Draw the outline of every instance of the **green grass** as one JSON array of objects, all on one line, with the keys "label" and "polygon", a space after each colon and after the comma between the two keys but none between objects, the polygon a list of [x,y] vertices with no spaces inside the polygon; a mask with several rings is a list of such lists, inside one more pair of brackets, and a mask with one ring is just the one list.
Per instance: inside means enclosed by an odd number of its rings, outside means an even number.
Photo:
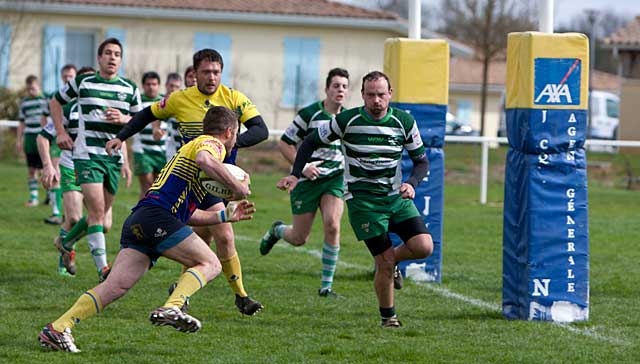
[{"label": "green grass", "polygon": [[[81,323],[74,331],[81,355],[42,351],[36,338],[41,327],[61,315],[83,291],[96,285],[97,275],[83,239],[78,246],[78,275],[73,278],[62,278],[55,274],[56,254],[51,242],[58,229],[41,223],[50,211],[46,205],[31,209],[21,207],[26,198],[26,170],[20,162],[0,162],[0,229],[2,236],[0,247],[0,363],[418,363],[636,363],[640,357],[639,252],[637,248],[640,207],[640,193],[591,182],[589,191],[591,262],[590,321],[564,327],[548,323],[504,320],[501,315],[502,184],[494,174],[502,168],[504,152],[492,153],[492,168],[487,205],[479,205],[477,181],[473,175],[460,182],[458,172],[447,175],[445,194],[443,284],[425,285],[409,281],[396,295],[396,307],[404,326],[401,330],[381,330],[378,326],[378,311],[372,284],[372,260],[363,244],[356,241],[345,217],[343,223],[341,262],[350,264],[339,266],[334,287],[346,299],[336,300],[318,298],[321,261],[311,253],[321,248],[320,224],[316,223],[309,244],[296,250],[279,243],[266,258],[259,255],[257,241],[275,218],[289,219],[288,196],[273,187],[280,174],[252,174],[252,187],[258,210],[253,221],[236,224],[237,246],[242,262],[244,282],[249,293],[265,305],[264,311],[252,318],[241,317],[234,307],[232,293],[223,278],[217,278],[193,297],[191,313],[203,321],[202,331],[188,336],[165,327],[153,327],[146,318],[149,312],[164,302],[168,286],[178,277],[180,269],[176,263],[163,259],[123,298],[108,307],[104,313]],[[120,191],[114,210],[114,230],[107,235],[109,260],[116,256],[121,224],[136,200],[137,187]],[[447,171],[479,163],[479,148],[447,147]]]}]

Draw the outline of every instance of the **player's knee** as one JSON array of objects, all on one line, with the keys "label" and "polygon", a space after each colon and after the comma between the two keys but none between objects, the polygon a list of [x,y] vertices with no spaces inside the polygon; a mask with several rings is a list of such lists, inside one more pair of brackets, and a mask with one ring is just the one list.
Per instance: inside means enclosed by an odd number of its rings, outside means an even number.
[{"label": "player's knee", "polygon": [[327,240],[328,239],[337,240],[337,238],[339,234],[340,229],[339,220],[338,222],[334,221],[330,221],[326,223],[324,229]]},{"label": "player's knee", "polygon": [[433,242],[432,238],[430,234],[422,234],[418,239],[414,253],[416,255],[416,259],[423,259],[429,257],[433,252]]}]

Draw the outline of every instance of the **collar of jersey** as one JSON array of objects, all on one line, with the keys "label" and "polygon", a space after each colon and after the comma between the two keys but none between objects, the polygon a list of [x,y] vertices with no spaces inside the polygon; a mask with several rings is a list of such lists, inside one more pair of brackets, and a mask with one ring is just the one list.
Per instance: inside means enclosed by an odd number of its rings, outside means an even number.
[{"label": "collar of jersey", "polygon": [[97,72],[96,71],[95,76],[99,81],[109,83],[113,83],[118,82],[120,78],[118,74],[113,78],[109,80],[105,79],[99,75],[99,72]]},{"label": "collar of jersey", "polygon": [[359,108],[359,112],[362,117],[367,121],[373,123],[384,123],[390,119],[392,114],[392,107],[389,106],[388,109],[387,114],[381,119],[376,120],[371,117],[366,111],[364,107],[365,106],[363,106]]}]

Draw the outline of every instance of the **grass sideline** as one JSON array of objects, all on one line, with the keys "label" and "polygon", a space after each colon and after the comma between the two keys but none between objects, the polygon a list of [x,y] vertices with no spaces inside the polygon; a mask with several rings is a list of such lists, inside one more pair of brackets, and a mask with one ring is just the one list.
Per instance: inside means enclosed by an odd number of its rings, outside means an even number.
[{"label": "grass sideline", "polygon": [[[426,286],[409,281],[396,296],[396,306],[404,327],[400,330],[380,330],[372,282],[372,261],[365,247],[356,241],[345,217],[343,225],[341,258],[334,289],[346,299],[319,299],[320,260],[312,254],[320,248],[320,225],[316,223],[310,242],[302,249],[284,248],[280,242],[266,258],[259,255],[257,242],[274,218],[289,218],[288,196],[273,187],[279,175],[254,173],[252,189],[258,210],[254,221],[236,224],[237,245],[243,266],[244,283],[249,293],[265,305],[265,310],[254,318],[241,317],[233,305],[233,294],[220,276],[192,298],[192,313],[203,321],[203,331],[189,336],[165,327],[153,327],[146,318],[149,312],[165,301],[168,286],[179,276],[179,265],[164,259],[135,286],[126,297],[108,307],[103,314],[81,323],[74,331],[80,355],[42,351],[36,339],[39,330],[66,310],[83,291],[96,285],[97,275],[83,239],[78,246],[78,275],[70,279],[55,275],[56,254],[51,242],[58,229],[41,223],[50,211],[46,205],[31,209],[22,207],[27,195],[25,166],[17,162],[1,162],[0,167],[0,230],[3,236],[0,248],[0,311],[3,317],[0,332],[0,363],[109,363],[113,362],[160,363],[476,363],[636,363],[640,353],[640,327],[638,251],[636,247],[640,196],[637,192],[591,184],[589,193],[591,245],[591,321],[563,327],[547,323],[506,321],[498,310],[501,298],[502,183],[490,180],[487,206],[479,206],[477,185],[461,184],[448,175],[445,188],[445,216],[443,282],[441,286]],[[107,236],[109,261],[115,257],[122,221],[136,200],[137,188],[121,189],[114,208],[114,228]],[[454,150],[447,156],[468,154]],[[472,159],[480,156],[469,151]]]}]

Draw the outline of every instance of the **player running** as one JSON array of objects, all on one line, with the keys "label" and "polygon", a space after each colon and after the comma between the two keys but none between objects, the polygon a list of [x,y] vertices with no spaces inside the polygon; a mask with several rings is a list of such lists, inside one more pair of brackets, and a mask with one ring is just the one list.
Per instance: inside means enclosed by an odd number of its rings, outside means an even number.
[{"label": "player running", "polygon": [[247,181],[239,182],[222,164],[224,157],[234,146],[238,130],[238,121],[234,112],[224,107],[213,107],[207,111],[203,123],[203,134],[183,146],[162,170],[159,177],[123,224],[121,240],[121,249],[116,258],[111,273],[104,282],[82,294],[71,308],[56,320],[46,325],[40,333],[38,338],[42,345],[60,351],[79,352],[71,332],[76,324],[102,311],[106,306],[123,296],[162,255],[189,267],[181,276],[174,291],[163,305],[150,313],[149,318],[152,324],[171,326],[182,332],[196,332],[202,327],[199,320],[181,311],[187,297],[191,296],[219,274],[221,269],[219,260],[207,245],[187,224],[194,226],[216,224],[251,219],[254,211],[253,204],[245,200],[231,203],[222,211],[204,211],[195,208],[201,202],[207,195],[199,181],[200,171],[228,186],[233,192],[233,200],[241,200],[250,194]]},{"label": "player running", "polygon": [[[51,115],[56,129],[58,146],[62,149],[73,149],[73,158],[77,181],[81,187],[87,209],[87,235],[94,260],[99,268],[98,275],[100,281],[104,280],[109,272],[106,254],[106,244],[104,230],[106,215],[113,204],[121,173],[129,185],[131,181],[131,172],[128,165],[126,148],[115,155],[108,155],[105,146],[106,142],[117,134],[125,123],[130,120],[130,115],[141,110],[140,94],[135,83],[118,75],[122,59],[122,45],[118,39],[108,38],[100,44],[97,54],[99,69],[97,73],[78,76],[67,84],[64,88],[56,93],[50,104]],[[78,136],[74,142],[64,129],[62,118],[62,106],[70,102],[77,98],[79,121]],[[72,253],[59,245],[60,252],[64,255]]]},{"label": "player running", "polygon": [[[179,124],[179,130],[184,144],[202,134],[202,118],[208,109],[214,106],[224,106],[237,112],[238,120],[248,129],[238,136],[235,146],[225,160],[225,163],[235,163],[236,148],[250,147],[268,138],[268,129],[256,107],[243,93],[221,84],[223,65],[222,57],[216,50],[204,49],[195,53],[193,57],[193,66],[196,73],[197,82],[196,86],[175,92],[137,114],[122,130],[116,137],[107,143],[107,148],[119,147],[121,143],[155,120],[175,117]],[[262,304],[250,298],[244,288],[240,261],[235,248],[234,235],[231,224],[219,224],[207,226],[197,227],[193,230],[208,244],[215,240],[217,254],[221,260],[223,272],[230,286],[235,293],[235,305],[242,314],[253,315],[263,308]],[[225,208],[223,200],[208,194],[198,208],[210,211],[219,211]]]},{"label": "player running", "polygon": [[[343,211],[343,164],[344,160],[339,140],[328,144],[323,144],[314,150],[311,160],[304,168],[302,177],[290,196],[293,225],[286,225],[279,221],[274,222],[261,241],[260,250],[261,255],[267,255],[280,238],[295,246],[304,245],[309,237],[316,212],[320,209],[322,216],[324,231],[324,238],[322,250],[322,270],[321,287],[318,292],[320,296],[338,297],[332,288],[339,253],[340,221]],[[296,154],[296,147],[309,135],[323,125],[329,123],[332,117],[341,112],[348,93],[349,75],[345,69],[335,68],[328,73],[326,80],[325,99],[314,103],[300,110],[281,138],[279,145],[280,152],[289,163],[293,164]]]},{"label": "player running", "polygon": [[[381,72],[375,71],[364,76],[361,91],[365,106],[344,111],[318,129],[302,143],[298,150],[291,175],[283,178],[277,183],[279,188],[293,190],[302,174],[303,167],[319,144],[341,139],[345,158],[345,197],[348,207],[349,220],[357,239],[364,241],[374,259],[376,268],[374,285],[379,305],[382,327],[396,328],[402,326],[395,313],[394,300],[394,267],[400,261],[425,258],[432,254],[433,242],[416,207],[412,200],[415,196],[415,188],[427,174],[429,165],[419,131],[413,118],[405,112],[389,107],[392,91],[388,77]],[[403,184],[400,163],[405,148],[413,162],[413,169],[410,177]],[[405,243],[394,248],[388,235],[389,231],[396,233]]]}]

